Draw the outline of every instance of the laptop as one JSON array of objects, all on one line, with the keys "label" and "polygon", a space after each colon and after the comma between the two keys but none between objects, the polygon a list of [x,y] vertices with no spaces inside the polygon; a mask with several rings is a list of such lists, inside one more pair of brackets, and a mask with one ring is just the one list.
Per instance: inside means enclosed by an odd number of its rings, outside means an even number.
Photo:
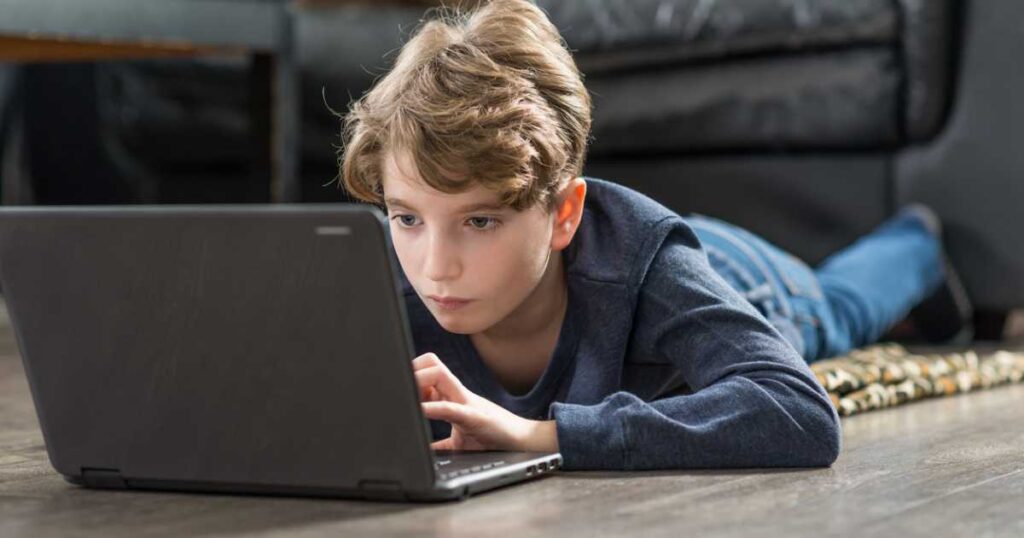
[{"label": "laptop", "polygon": [[385,216],[377,207],[361,204],[334,205],[50,207],[0,208],[0,284],[18,342],[49,458],[55,470],[72,483],[90,487],[160,489],[424,501],[453,499],[548,474],[562,465],[560,453],[432,451],[429,423],[422,413],[412,365],[414,348]]}]

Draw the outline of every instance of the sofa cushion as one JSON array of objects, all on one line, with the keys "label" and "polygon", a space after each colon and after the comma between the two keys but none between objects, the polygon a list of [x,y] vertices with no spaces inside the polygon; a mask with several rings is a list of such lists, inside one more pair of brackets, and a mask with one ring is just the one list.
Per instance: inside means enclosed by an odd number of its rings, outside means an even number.
[{"label": "sofa cushion", "polygon": [[873,148],[895,146],[900,140],[898,117],[899,70],[892,50],[884,48],[867,49],[768,59],[754,58],[701,65],[686,69],[644,71],[625,76],[588,77],[587,85],[593,95],[594,109],[592,156],[681,153],[732,150],[807,148]]},{"label": "sofa cushion", "polygon": [[896,42],[899,34],[899,9],[890,0],[820,0],[795,2],[791,0],[605,0],[595,1],[539,0],[538,5],[545,9],[586,72],[594,72],[666,65],[671,63],[700,61],[744,54],[781,53],[813,49],[887,44]]}]

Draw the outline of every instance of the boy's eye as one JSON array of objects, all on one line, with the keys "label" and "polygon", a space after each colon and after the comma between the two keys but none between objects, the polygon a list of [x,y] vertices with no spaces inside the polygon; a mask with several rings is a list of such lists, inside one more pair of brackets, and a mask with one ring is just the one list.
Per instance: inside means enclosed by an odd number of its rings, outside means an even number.
[{"label": "boy's eye", "polygon": [[492,227],[492,224],[496,224],[495,219],[488,217],[472,217],[468,220],[473,228],[483,230]]},{"label": "boy's eye", "polygon": [[406,214],[401,214],[393,217],[393,220],[397,220],[401,225],[405,227],[409,227],[415,224],[415,216]]}]

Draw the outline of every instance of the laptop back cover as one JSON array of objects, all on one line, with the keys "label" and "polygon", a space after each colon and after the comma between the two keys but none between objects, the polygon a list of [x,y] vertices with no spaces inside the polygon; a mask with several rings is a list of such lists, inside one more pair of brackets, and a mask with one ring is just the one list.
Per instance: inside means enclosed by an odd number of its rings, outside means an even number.
[{"label": "laptop back cover", "polygon": [[383,214],[369,206],[159,207],[123,208],[17,208],[0,211],[0,281],[18,340],[51,462],[66,477],[81,478],[83,469],[114,473],[126,481],[190,482],[214,485],[247,484],[269,490],[347,490],[371,483],[406,489],[429,489],[434,481],[427,423],[419,411],[418,393],[411,368],[412,348],[402,298],[396,291],[396,263],[386,243]]}]

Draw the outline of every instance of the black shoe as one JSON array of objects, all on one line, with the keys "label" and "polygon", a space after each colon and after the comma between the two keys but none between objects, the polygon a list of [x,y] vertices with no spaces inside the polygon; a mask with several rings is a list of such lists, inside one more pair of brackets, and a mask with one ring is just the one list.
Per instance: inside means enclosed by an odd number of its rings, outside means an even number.
[{"label": "black shoe", "polygon": [[[968,343],[973,339],[974,333],[973,321],[974,311],[965,288],[959,275],[943,250],[940,254],[943,266],[943,281],[933,293],[911,310],[908,317],[918,335],[929,343]],[[941,242],[943,235],[941,221],[931,209],[922,204],[912,204],[905,207],[900,212],[913,212]]]}]

